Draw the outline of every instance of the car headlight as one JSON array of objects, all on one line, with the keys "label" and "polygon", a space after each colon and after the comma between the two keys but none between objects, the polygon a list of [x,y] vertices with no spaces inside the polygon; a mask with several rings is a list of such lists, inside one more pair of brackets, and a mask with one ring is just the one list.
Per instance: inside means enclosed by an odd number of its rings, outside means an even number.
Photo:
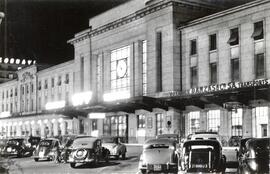
[{"label": "car headlight", "polygon": [[257,169],[257,163],[253,160],[252,160],[248,162],[250,168],[254,171],[258,170]]}]

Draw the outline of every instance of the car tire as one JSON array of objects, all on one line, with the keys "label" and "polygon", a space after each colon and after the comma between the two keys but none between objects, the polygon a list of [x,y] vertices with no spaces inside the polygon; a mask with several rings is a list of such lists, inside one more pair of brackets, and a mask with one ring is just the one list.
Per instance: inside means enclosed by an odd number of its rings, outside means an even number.
[{"label": "car tire", "polygon": [[76,168],[76,163],[70,163],[70,167],[72,168]]},{"label": "car tire", "polygon": [[39,158],[34,158],[34,161],[37,162],[39,161]]}]

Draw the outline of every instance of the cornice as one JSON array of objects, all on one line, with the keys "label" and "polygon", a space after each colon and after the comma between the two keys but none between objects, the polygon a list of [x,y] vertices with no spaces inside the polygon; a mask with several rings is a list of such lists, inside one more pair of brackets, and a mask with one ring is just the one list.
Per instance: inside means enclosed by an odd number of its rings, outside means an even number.
[{"label": "cornice", "polygon": [[168,7],[173,6],[181,6],[186,8],[190,8],[200,10],[205,10],[205,7],[213,11],[214,7],[200,4],[194,4],[182,1],[176,0],[164,0],[164,1],[154,4],[150,5],[127,16],[126,16],[114,21],[92,30],[91,29],[81,33],[77,35],[74,36],[76,37],[68,41],[68,43],[73,44],[80,42],[93,36],[96,36],[124,25],[132,22],[153,13]]}]

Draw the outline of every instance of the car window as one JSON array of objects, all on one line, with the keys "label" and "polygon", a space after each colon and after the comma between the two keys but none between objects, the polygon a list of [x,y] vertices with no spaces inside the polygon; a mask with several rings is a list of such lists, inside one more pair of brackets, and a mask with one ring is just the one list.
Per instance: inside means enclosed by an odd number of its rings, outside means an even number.
[{"label": "car window", "polygon": [[116,142],[114,138],[103,138],[102,141],[104,143],[115,143]]},{"label": "car window", "polygon": [[39,146],[46,147],[48,147],[52,145],[52,140],[44,140],[40,142]]},{"label": "car window", "polygon": [[13,140],[9,140],[7,144],[10,145],[21,145],[23,141],[24,140],[16,139],[11,139]]},{"label": "car window", "polygon": [[[162,148],[169,148],[170,146],[166,144],[148,144],[150,145],[146,145],[145,148],[145,149],[149,149]],[[173,147],[172,145],[171,147]]]}]

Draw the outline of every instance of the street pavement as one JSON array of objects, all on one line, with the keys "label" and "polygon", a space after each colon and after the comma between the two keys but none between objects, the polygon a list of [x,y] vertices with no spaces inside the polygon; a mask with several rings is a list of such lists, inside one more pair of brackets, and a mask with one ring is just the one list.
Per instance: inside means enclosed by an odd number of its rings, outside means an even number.
[{"label": "street pavement", "polygon": [[[85,174],[83,173],[92,174],[138,174],[138,164],[140,155],[142,150],[142,146],[129,145],[131,146],[127,146],[127,159],[123,160],[119,160],[113,159],[110,160],[109,165],[104,162],[96,165],[81,165],[74,169],[70,167],[69,163],[63,164],[65,163],[57,163],[50,161],[43,161],[35,162],[31,157],[25,158],[15,158],[5,159],[5,161],[9,161],[10,167],[8,174]],[[236,169],[232,168],[226,170],[226,173],[235,173]]]}]

